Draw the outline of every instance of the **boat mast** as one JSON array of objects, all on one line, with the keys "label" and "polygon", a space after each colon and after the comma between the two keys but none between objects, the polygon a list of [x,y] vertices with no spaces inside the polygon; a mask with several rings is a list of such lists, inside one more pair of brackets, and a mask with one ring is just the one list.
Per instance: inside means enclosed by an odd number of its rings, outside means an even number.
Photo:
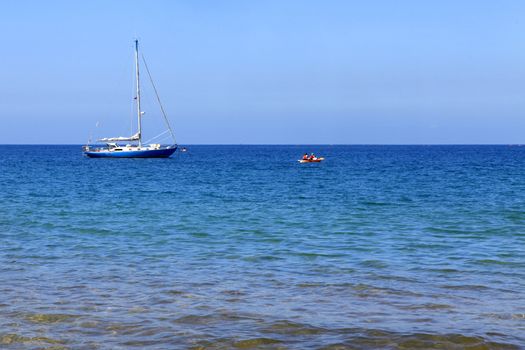
[{"label": "boat mast", "polygon": [[139,147],[143,146],[142,145],[141,140],[141,117],[142,115],[140,101],[140,91],[139,70],[139,66],[138,45],[138,40],[135,40],[135,47],[136,79],[136,94],[137,104],[138,126],[138,134],[139,140],[138,138]]}]

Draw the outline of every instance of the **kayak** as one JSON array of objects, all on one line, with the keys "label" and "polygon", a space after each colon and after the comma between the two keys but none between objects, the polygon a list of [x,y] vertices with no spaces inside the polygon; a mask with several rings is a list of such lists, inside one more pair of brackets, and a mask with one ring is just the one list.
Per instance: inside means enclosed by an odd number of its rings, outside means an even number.
[{"label": "kayak", "polygon": [[322,161],[325,159],[322,157],[318,158],[316,158],[312,160],[308,159],[309,160],[303,160],[305,159],[298,160],[298,162],[303,163],[317,163]]}]

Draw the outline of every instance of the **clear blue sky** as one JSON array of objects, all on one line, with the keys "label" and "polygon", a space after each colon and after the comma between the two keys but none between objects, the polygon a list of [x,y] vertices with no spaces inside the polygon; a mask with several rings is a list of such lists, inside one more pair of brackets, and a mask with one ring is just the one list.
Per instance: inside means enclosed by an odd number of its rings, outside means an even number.
[{"label": "clear blue sky", "polygon": [[[1,47],[0,52],[0,143],[85,143],[90,133],[97,137],[129,134],[133,92],[133,38],[138,37],[180,144],[203,143],[326,143],[365,144],[460,143],[525,143],[525,1],[443,0],[435,1],[237,0],[175,0],[168,1],[5,1],[0,12]],[[160,130],[162,120],[153,102],[154,95],[145,85],[146,137]]]}]

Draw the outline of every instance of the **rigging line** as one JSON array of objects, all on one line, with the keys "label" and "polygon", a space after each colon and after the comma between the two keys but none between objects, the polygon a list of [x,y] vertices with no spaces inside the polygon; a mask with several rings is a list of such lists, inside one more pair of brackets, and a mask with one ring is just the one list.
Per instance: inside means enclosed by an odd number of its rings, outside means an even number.
[{"label": "rigging line", "polygon": [[164,140],[168,139],[169,138],[170,138],[169,134],[168,136],[166,136],[158,141],[158,143],[162,144]]},{"label": "rigging line", "polygon": [[154,140],[168,132],[170,130],[165,130],[165,131],[158,135],[150,139],[145,142],[144,143],[146,144]]},{"label": "rigging line", "polygon": [[158,102],[162,113],[166,124],[175,144],[177,144],[174,133],[173,132],[170,124],[164,109],[160,100],[160,98],[155,85],[154,83],[147,64],[143,54],[141,54],[141,56],[149,78],[152,85]]}]

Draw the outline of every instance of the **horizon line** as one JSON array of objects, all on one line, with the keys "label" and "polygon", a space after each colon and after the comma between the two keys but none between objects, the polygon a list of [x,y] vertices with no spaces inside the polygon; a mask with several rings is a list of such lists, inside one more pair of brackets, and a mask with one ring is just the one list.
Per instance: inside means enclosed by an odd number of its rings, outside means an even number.
[{"label": "horizon line", "polygon": [[[289,143],[213,143],[193,143],[177,144],[177,146],[518,146],[525,145],[525,141],[524,143],[295,143],[297,144]],[[66,143],[9,143],[1,144],[0,142],[0,146],[83,146],[86,144]],[[100,144],[92,144],[96,146]]]}]

